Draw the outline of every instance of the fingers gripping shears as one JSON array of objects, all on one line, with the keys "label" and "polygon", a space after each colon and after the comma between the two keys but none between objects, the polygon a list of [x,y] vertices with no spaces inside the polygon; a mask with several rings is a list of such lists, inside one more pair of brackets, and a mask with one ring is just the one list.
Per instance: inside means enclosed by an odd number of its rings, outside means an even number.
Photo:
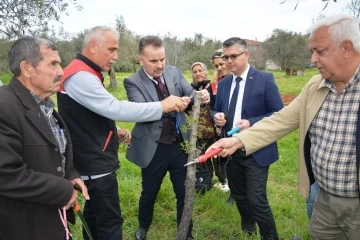
[{"label": "fingers gripping shears", "polygon": [[190,161],[183,166],[186,166],[197,163],[203,163],[205,162],[210,158],[220,153],[223,149],[222,148],[219,148],[215,149],[209,152],[199,156],[195,159]]}]

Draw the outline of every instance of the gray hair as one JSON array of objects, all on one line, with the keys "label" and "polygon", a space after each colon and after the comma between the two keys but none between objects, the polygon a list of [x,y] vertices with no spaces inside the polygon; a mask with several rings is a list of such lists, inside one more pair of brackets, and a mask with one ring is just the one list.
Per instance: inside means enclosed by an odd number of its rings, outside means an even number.
[{"label": "gray hair", "polygon": [[310,27],[308,31],[310,35],[309,39],[311,39],[315,31],[322,27],[329,26],[329,34],[334,42],[338,44],[342,43],[343,41],[347,40],[351,41],[356,52],[360,53],[360,34],[359,23],[353,18],[345,14],[336,14],[322,19],[317,22]]},{"label": "gray hair", "polygon": [[142,55],[145,47],[149,45],[151,45],[155,47],[163,47],[164,45],[162,40],[157,36],[152,35],[148,35],[140,39],[139,43],[139,47],[138,49],[139,55]]},{"label": "gray hair", "polygon": [[222,45],[223,45],[223,48],[228,48],[233,46],[236,45],[243,51],[247,51],[248,50],[247,45],[247,44],[244,39],[242,39],[238,37],[233,37],[231,38],[230,38],[224,41]]},{"label": "gray hair", "polygon": [[102,45],[105,40],[104,37],[103,38],[105,32],[110,31],[115,34],[116,37],[119,38],[119,33],[114,29],[110,27],[106,26],[97,26],[93,28],[92,28],[84,37],[82,49],[85,49],[88,44],[92,41],[94,40],[95,41],[101,45]]},{"label": "gray hair", "polygon": [[34,37],[28,36],[24,36],[15,41],[11,47],[8,53],[8,62],[10,70],[14,76],[18,76],[21,74],[20,65],[21,61],[26,61],[30,63],[35,68],[42,59],[43,61],[43,56],[39,47],[43,46],[48,49],[50,49],[54,51],[58,50],[56,46],[51,42],[45,39],[41,38]]}]

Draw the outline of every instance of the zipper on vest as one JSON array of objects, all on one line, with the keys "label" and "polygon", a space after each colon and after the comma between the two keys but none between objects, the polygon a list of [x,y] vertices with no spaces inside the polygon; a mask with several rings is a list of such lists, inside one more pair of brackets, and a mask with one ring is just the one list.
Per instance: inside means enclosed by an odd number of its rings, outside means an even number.
[{"label": "zipper on vest", "polygon": [[102,150],[103,153],[107,147],[113,133],[113,132],[111,129],[110,132],[109,132],[105,142],[105,144]]}]

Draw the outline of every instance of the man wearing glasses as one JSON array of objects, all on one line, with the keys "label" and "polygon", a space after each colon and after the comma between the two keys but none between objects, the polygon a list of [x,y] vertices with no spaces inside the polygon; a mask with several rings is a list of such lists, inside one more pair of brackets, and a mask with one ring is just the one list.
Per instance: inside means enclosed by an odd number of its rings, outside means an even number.
[{"label": "man wearing glasses", "polygon": [[[239,126],[241,131],[251,126],[260,120],[271,115],[283,108],[283,104],[272,74],[258,70],[249,65],[248,60],[250,55],[245,40],[235,37],[226,40],[223,44],[224,53],[223,58],[227,67],[232,73],[219,82],[218,89],[218,94],[213,113],[214,123],[222,128],[221,136],[228,137],[226,133],[235,126]],[[243,231],[250,234],[255,234],[257,222],[262,240],[271,239],[275,240],[279,239],[274,219],[267,199],[266,186],[267,182],[269,165],[278,159],[277,143],[275,142],[255,152],[249,156],[245,156],[241,150],[235,152],[228,163],[227,168],[228,183],[232,194],[236,202],[241,218],[241,226]]]}]

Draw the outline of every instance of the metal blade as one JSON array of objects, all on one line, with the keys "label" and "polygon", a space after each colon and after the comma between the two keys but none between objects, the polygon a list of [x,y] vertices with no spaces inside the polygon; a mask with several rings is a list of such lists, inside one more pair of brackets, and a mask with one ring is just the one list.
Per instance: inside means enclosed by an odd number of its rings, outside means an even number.
[{"label": "metal blade", "polygon": [[197,159],[194,160],[189,162],[184,165],[184,167],[189,165],[197,163]]},{"label": "metal blade", "polygon": [[195,97],[196,91],[194,91],[189,95],[189,99],[190,97],[191,99]]}]

